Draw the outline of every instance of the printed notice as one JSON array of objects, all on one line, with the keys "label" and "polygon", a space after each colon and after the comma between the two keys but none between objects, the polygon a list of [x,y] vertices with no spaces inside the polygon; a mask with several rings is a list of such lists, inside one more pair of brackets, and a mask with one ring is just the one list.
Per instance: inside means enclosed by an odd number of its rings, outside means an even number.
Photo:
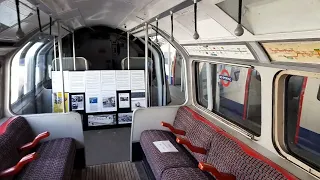
[{"label": "printed notice", "polygon": [[102,91],[101,94],[102,103],[101,106],[102,107],[101,110],[103,112],[117,111],[116,98],[117,94],[116,96],[116,91]]},{"label": "printed notice", "polygon": [[70,91],[69,76],[69,71],[63,71],[64,79],[64,88],[65,92],[69,92]]},{"label": "printed notice", "polygon": [[119,108],[130,108],[130,103],[129,99],[130,95],[129,93],[120,93],[118,94],[119,98]]},{"label": "printed notice", "polygon": [[101,85],[100,87],[101,80],[100,82],[101,75],[100,71],[85,71],[85,79],[86,93],[96,92],[100,92],[100,91]]},{"label": "printed notice", "polygon": [[131,90],[140,90],[145,89],[145,81],[144,77],[145,75],[143,70],[131,70]]},{"label": "printed notice", "polygon": [[136,91],[131,91],[131,105],[132,111],[133,111],[139,108],[145,108],[146,106],[145,90],[134,90]]},{"label": "printed notice", "polygon": [[61,72],[59,71],[52,71],[52,90],[54,93],[57,92],[62,92],[62,79]]},{"label": "printed notice", "polygon": [[100,94],[86,94],[86,111],[87,113],[94,112],[100,112],[101,109],[99,103],[100,105]]},{"label": "printed notice", "polygon": [[101,71],[101,90],[104,91],[116,90],[117,86],[116,88],[116,71],[110,70],[106,71]]},{"label": "printed notice", "polygon": [[68,92],[75,93],[80,93],[85,92],[85,73],[84,71],[82,72],[69,72],[69,77],[70,91]]},{"label": "printed notice", "polygon": [[116,71],[116,82],[117,82],[116,84],[117,90],[130,90],[130,71],[128,70],[119,70],[121,71]]},{"label": "printed notice", "polygon": [[170,152],[178,152],[178,151],[169,140],[165,140],[167,141],[157,141],[153,142],[153,143],[161,153]]}]

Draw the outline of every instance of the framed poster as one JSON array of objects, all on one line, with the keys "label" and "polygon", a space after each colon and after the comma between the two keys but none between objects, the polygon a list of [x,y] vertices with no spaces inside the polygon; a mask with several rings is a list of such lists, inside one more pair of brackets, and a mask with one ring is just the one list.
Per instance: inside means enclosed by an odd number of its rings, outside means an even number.
[{"label": "framed poster", "polygon": [[69,93],[69,100],[70,98],[69,107],[70,111],[75,111],[80,113],[84,113],[85,111],[85,93]]},{"label": "framed poster", "polygon": [[91,130],[95,130],[111,128],[116,125],[117,125],[117,113],[115,112],[106,112],[104,113],[93,113],[85,114],[83,117],[83,129],[84,131]]},{"label": "framed poster", "polygon": [[119,93],[118,96],[119,104],[119,108],[130,108],[130,93]]},{"label": "framed poster", "polygon": [[117,91],[117,111],[120,113],[131,112],[131,92],[130,90],[126,90],[124,91]]},{"label": "framed poster", "polygon": [[88,124],[89,128],[91,126],[99,126],[112,125],[116,124],[116,114],[89,114],[87,120],[88,120]]},{"label": "framed poster", "polygon": [[132,111],[133,111],[139,108],[145,108],[146,106],[145,90],[134,90],[136,91],[131,91],[131,105]]},{"label": "framed poster", "polygon": [[104,112],[108,112],[117,111],[117,102],[116,97],[117,99],[117,95],[116,91],[103,91],[105,92],[101,92],[101,98],[102,102],[101,111]]},{"label": "framed poster", "polygon": [[127,124],[132,123],[132,114],[134,113],[129,112],[131,113],[119,113],[118,116],[118,124]]}]

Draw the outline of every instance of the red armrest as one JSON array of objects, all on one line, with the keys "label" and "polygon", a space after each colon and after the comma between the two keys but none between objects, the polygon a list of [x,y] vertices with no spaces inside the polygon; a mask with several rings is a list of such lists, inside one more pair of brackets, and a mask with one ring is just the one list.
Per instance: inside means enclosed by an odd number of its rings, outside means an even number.
[{"label": "red armrest", "polygon": [[25,149],[30,149],[34,147],[43,139],[47,138],[50,134],[47,130],[46,132],[41,133],[35,137],[35,139],[31,142],[26,144],[21,147],[20,146],[20,151],[27,150]]},{"label": "red armrest", "polygon": [[161,122],[161,125],[170,129],[171,132],[175,134],[182,135],[184,136],[186,133],[185,131],[174,128],[171,124],[165,122]]},{"label": "red armrest", "polygon": [[177,137],[176,140],[177,143],[185,145],[193,152],[202,154],[206,154],[206,149],[192,145],[190,141],[186,139],[179,137]]},{"label": "red armrest", "polygon": [[211,173],[217,180],[236,180],[236,177],[230,174],[219,172],[216,168],[209,164],[202,162],[201,161],[198,165],[198,166],[202,171],[206,171]]},{"label": "red armrest", "polygon": [[37,154],[35,152],[30,154],[29,154],[25,156],[14,166],[10,168],[0,172],[0,177],[9,176],[11,176],[17,174],[24,166],[37,158]]}]

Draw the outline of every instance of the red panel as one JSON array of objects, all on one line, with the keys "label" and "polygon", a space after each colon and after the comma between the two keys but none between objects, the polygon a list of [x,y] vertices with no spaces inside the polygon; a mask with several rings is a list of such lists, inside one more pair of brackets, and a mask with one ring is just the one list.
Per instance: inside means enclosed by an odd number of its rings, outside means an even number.
[{"label": "red panel", "polygon": [[20,149],[22,151],[33,148],[34,147],[38,144],[41,140],[46,138],[49,137],[50,133],[47,131],[42,133],[38,135],[37,135],[33,141],[22,146]]},{"label": "red panel", "polygon": [[281,167],[275,163],[257,152],[251,148],[241,141],[234,137],[229,134],[223,130],[219,127],[213,124],[213,123],[201,116],[190,108],[185,106],[184,107],[185,109],[192,113],[193,117],[197,120],[201,121],[205,123],[218,132],[232,140],[238,144],[242,149],[245,152],[249,155],[266,163],[272,167],[277,170],[281,173],[289,180],[298,180],[298,178],[297,178]]},{"label": "red panel", "polygon": [[165,122],[161,122],[161,125],[165,127],[169,128],[170,131],[175,134],[182,135],[184,136],[186,133],[185,131],[178,129],[174,128],[171,124]]},{"label": "red panel", "polygon": [[1,123],[0,130],[0,135],[1,135],[6,132],[6,130],[9,124],[19,116],[14,116],[16,117],[11,117],[2,124]]},{"label": "red panel", "polygon": [[206,171],[210,173],[214,176],[216,180],[236,180],[236,177],[230,174],[220,172],[214,167],[210,164],[204,163],[205,162],[200,162],[198,165],[199,169],[203,170],[201,171]]},{"label": "red panel", "polygon": [[182,144],[187,146],[189,150],[191,150],[193,152],[202,154],[206,154],[206,149],[192,145],[190,141],[186,139],[179,137],[177,137],[176,140],[177,143]]},{"label": "red panel", "polygon": [[2,177],[11,176],[16,174],[19,173],[24,166],[37,158],[37,154],[35,152],[30,154],[29,154],[25,156],[14,166],[10,168],[0,172],[0,177]]},{"label": "red panel", "polygon": [[244,102],[243,116],[243,120],[246,120],[247,118],[247,109],[248,103],[249,87],[251,79],[252,68],[251,70],[249,67],[247,74],[246,82],[245,87]]},{"label": "red panel", "polygon": [[300,127],[301,116],[302,112],[302,108],[304,97],[305,90],[307,83],[307,79],[309,78],[305,77],[304,78],[301,91],[300,94],[299,101],[299,105],[297,119],[296,131],[295,136],[295,144],[299,143],[298,142],[298,138]]}]

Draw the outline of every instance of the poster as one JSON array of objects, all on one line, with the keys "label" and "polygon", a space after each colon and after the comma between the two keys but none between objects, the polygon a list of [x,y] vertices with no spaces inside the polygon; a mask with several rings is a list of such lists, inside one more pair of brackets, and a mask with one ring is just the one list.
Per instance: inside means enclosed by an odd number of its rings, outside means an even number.
[{"label": "poster", "polygon": [[116,91],[103,91],[102,93],[101,91],[102,106],[101,111],[104,112],[117,111],[116,97],[117,95],[116,96]]},{"label": "poster", "polygon": [[106,71],[101,71],[101,91],[105,91],[116,90],[117,86],[116,88],[116,71],[110,70],[104,70]]},{"label": "poster", "polygon": [[112,125],[116,124],[116,114],[103,114],[99,115],[88,115],[88,126],[99,126],[108,125]]},{"label": "poster", "polygon": [[145,75],[143,70],[131,70],[131,90],[138,90],[145,89]]},{"label": "poster", "polygon": [[[56,113],[62,113],[63,111],[63,105],[62,101],[63,101],[62,97],[62,93],[60,92],[56,93],[53,93],[53,112]],[[64,98],[65,104],[64,102],[65,108],[65,112],[69,112],[69,95],[68,93],[64,93]]]},{"label": "poster", "polygon": [[81,93],[85,92],[85,72],[83,71],[76,71],[72,72],[69,72],[69,84],[70,88],[69,92],[72,93]]},{"label": "poster", "polygon": [[116,71],[116,83],[117,81],[116,86],[117,90],[130,90],[130,71],[128,70],[119,70],[121,71]]},{"label": "poster", "polygon": [[92,92],[96,93],[98,92],[99,94],[101,87],[101,80],[100,82],[101,75],[100,71],[85,71],[85,85],[86,93],[92,93]]},{"label": "poster", "polygon": [[131,91],[131,105],[132,111],[133,111],[139,108],[145,108],[146,106],[145,90],[137,90],[135,91]]},{"label": "poster", "polygon": [[77,111],[84,110],[84,100],[85,102],[84,95],[82,94],[74,94],[76,95],[71,95],[71,111]]},{"label": "poster", "polygon": [[132,123],[132,113],[119,113],[118,116],[118,124],[123,124]]},{"label": "poster", "polygon": [[129,102],[130,94],[128,93],[120,93],[118,94],[119,102],[119,108],[130,108],[130,100]]},{"label": "poster", "polygon": [[64,91],[66,92],[70,92],[69,76],[69,71],[63,71],[63,73],[64,77],[63,75],[64,81]]},{"label": "poster", "polygon": [[87,93],[86,96],[86,111],[87,113],[96,112],[100,112],[101,110],[99,103],[100,103],[100,96],[99,92],[97,95],[97,93],[95,94],[91,94]]}]

